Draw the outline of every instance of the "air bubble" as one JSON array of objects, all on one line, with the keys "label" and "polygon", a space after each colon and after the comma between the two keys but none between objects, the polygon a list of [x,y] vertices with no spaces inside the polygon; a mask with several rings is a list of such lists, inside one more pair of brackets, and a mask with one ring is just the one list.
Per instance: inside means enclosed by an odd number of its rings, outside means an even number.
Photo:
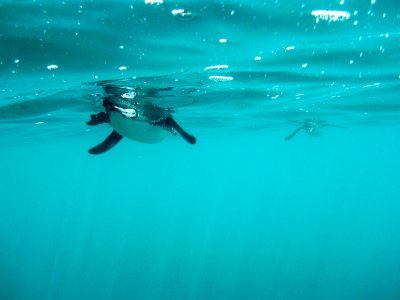
[{"label": "air bubble", "polygon": [[195,16],[191,11],[184,9],[173,9],[171,12],[172,15],[179,20],[184,21],[188,21],[192,20]]},{"label": "air bubble", "polygon": [[58,68],[58,65],[52,64],[51,64],[47,66],[47,69],[50,70],[54,70]]}]

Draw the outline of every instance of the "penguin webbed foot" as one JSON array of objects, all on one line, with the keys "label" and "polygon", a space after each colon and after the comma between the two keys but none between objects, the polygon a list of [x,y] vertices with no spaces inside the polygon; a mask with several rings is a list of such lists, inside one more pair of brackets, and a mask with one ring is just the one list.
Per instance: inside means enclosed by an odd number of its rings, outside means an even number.
[{"label": "penguin webbed foot", "polygon": [[109,122],[109,116],[105,112],[101,112],[97,114],[94,114],[90,115],[90,120],[87,122],[85,123],[88,125],[93,126]]}]

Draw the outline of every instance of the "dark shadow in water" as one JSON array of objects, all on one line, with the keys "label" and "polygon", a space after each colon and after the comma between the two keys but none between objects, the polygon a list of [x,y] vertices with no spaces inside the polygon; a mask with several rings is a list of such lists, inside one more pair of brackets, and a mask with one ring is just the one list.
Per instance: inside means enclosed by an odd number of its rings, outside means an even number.
[{"label": "dark shadow in water", "polygon": [[17,276],[13,270],[4,263],[5,262],[0,261],[0,299],[5,300],[13,300],[22,299],[20,291],[21,289],[21,282],[18,282],[18,280]]}]

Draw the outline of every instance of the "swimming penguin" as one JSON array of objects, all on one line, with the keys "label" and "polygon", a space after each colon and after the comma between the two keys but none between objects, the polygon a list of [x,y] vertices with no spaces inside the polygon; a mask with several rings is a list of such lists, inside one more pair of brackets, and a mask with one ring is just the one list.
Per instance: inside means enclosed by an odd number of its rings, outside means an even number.
[{"label": "swimming penguin", "polygon": [[[124,88],[125,93],[120,94],[108,93],[103,99],[103,106],[106,112],[101,112],[90,116],[90,121],[87,122],[88,125],[98,125],[104,123],[109,123],[113,129],[112,133],[101,143],[89,150],[89,154],[100,154],[109,150],[113,147],[124,137],[143,143],[151,144],[159,142],[166,137],[169,133],[181,135],[189,144],[196,144],[196,138],[185,131],[179,126],[173,118],[171,113],[172,109],[162,108],[148,101],[136,101],[136,91],[132,88]],[[108,88],[105,88],[106,93]]]},{"label": "swimming penguin", "polygon": [[303,125],[298,128],[288,136],[284,138],[286,139],[284,140],[289,140],[302,130],[305,130],[308,135],[316,137],[319,136],[323,133],[323,128],[330,127],[343,128],[347,128],[345,127],[339,126],[325,123],[324,121],[318,121],[314,119],[310,118],[307,118],[303,123]]}]

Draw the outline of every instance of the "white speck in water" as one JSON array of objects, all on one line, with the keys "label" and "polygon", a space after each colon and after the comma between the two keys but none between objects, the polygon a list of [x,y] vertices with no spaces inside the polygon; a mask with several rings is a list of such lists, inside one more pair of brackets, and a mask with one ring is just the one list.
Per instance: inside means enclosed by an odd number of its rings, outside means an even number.
[{"label": "white speck in water", "polygon": [[213,66],[209,66],[204,68],[204,70],[208,70],[223,69],[227,69],[230,67],[227,65],[215,65]]},{"label": "white speck in water", "polygon": [[230,76],[209,76],[209,80],[220,82],[232,81],[234,78]]},{"label": "white speck in water", "polygon": [[155,4],[160,5],[158,4],[163,4],[163,0],[145,0],[145,2],[144,0],[145,4]]},{"label": "white speck in water", "polygon": [[386,13],[383,13],[382,16],[382,18],[386,18]]},{"label": "white speck in water", "polygon": [[353,64],[354,62],[354,60],[350,60],[349,63],[349,64]]},{"label": "white speck in water", "polygon": [[310,13],[316,18],[316,23],[318,23],[320,19],[326,21],[330,22],[329,23],[338,21],[342,21],[342,22],[349,19],[350,17],[350,13],[346,11],[325,10],[324,10],[314,10]]},{"label": "white speck in water", "polygon": [[389,38],[389,33],[386,33],[385,36],[385,38]]},{"label": "white speck in water", "polygon": [[182,8],[179,8],[171,10],[171,14],[174,16],[175,16],[185,13],[185,10]]},{"label": "white speck in water", "polygon": [[342,5],[346,2],[343,0],[341,0],[339,4]]},{"label": "white speck in water", "polygon": [[356,9],[353,13],[354,17],[355,16],[359,13],[358,12]]},{"label": "white speck in water", "polygon": [[371,84],[367,84],[369,85],[364,85],[363,88],[368,88],[374,86]]},{"label": "white speck in water", "polygon": [[295,47],[293,46],[288,46],[287,48],[286,46],[286,51],[290,51],[295,49]]},{"label": "white speck in water", "polygon": [[255,61],[259,61],[263,58],[261,56],[257,56],[255,57],[254,58]]},{"label": "white speck in water", "polygon": [[173,9],[171,12],[172,15],[180,20],[185,21],[189,21],[193,19],[194,18],[194,14],[190,11],[185,9],[181,9],[181,8],[179,9]]},{"label": "white speck in water", "polygon": [[225,38],[220,38],[219,41],[219,43],[227,43],[227,39]]},{"label": "white speck in water", "polygon": [[47,66],[47,69],[50,70],[54,70],[58,68],[58,65],[52,64],[51,64]]},{"label": "white speck in water", "polygon": [[374,5],[376,2],[376,0],[371,0],[371,5]]},{"label": "white speck in water", "polygon": [[15,59],[14,62],[16,64],[17,64],[21,61],[19,59]]},{"label": "white speck in water", "polygon": [[357,20],[353,22],[353,25],[356,26],[358,25],[358,21]]},{"label": "white speck in water", "polygon": [[94,78],[97,79],[100,77],[97,75],[95,75]]},{"label": "white speck in water", "polygon": [[230,13],[231,16],[235,14],[235,11],[233,9]]},{"label": "white speck in water", "polygon": [[122,45],[119,46],[120,49],[124,49],[124,46]]},{"label": "white speck in water", "polygon": [[120,66],[118,69],[121,71],[123,71],[127,69],[127,67],[125,66]]},{"label": "white speck in water", "polygon": [[302,64],[302,68],[307,68],[308,64],[307,63],[303,63],[305,64]]},{"label": "white speck in water", "polygon": [[363,52],[360,52],[359,56],[360,58],[363,57]]},{"label": "white speck in water", "polygon": [[38,122],[36,122],[35,125],[45,124],[44,123],[46,122],[40,121]]}]

